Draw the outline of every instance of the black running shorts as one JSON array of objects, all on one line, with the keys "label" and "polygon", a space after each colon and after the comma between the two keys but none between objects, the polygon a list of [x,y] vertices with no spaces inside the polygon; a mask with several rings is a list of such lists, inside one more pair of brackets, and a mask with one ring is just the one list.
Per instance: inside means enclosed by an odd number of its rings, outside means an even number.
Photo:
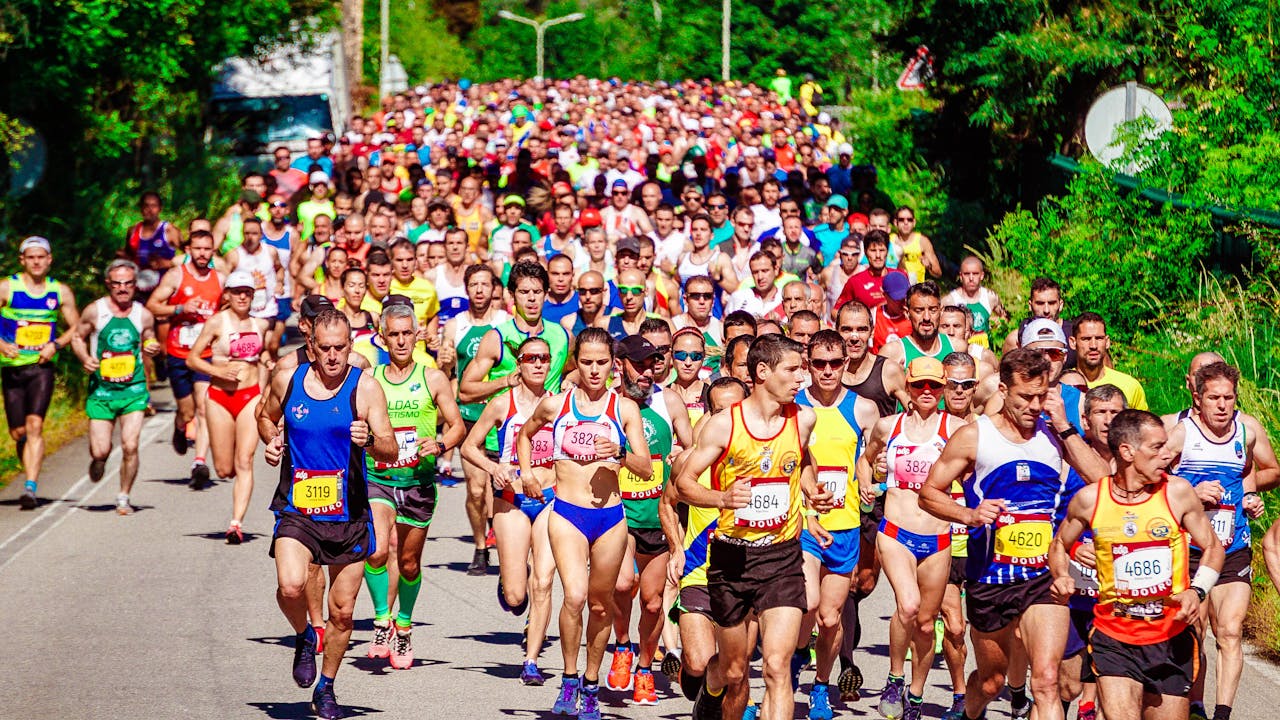
[{"label": "black running shorts", "polygon": [[371,518],[349,522],[319,522],[294,513],[280,513],[277,518],[269,555],[275,556],[275,541],[280,538],[290,538],[299,542],[311,552],[313,565],[344,565],[363,561],[374,552],[376,542]]},{"label": "black running shorts", "polygon": [[1029,607],[1039,604],[1058,604],[1051,598],[1052,575],[1046,572],[1034,579],[1010,584],[992,584],[966,581],[966,608],[969,621],[975,630],[985,633],[997,632],[1022,616]]},{"label": "black running shorts", "polygon": [[1095,627],[1089,637],[1089,651],[1094,671],[1098,677],[1123,677],[1139,682],[1146,693],[1183,697],[1188,695],[1199,668],[1200,651],[1199,640],[1192,627],[1188,627],[1167,641],[1144,645],[1137,645],[1113,638]]},{"label": "black running shorts", "polygon": [[794,607],[804,611],[807,607],[801,550],[799,539],[761,546],[747,546],[734,544],[713,538],[710,544],[707,574],[712,619],[723,628],[740,625],[753,610],[758,614],[775,607]]}]

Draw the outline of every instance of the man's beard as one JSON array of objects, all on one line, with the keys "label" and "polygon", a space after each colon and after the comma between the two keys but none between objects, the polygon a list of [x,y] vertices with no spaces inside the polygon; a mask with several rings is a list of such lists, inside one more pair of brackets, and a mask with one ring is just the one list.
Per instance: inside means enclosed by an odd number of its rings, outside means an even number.
[{"label": "man's beard", "polygon": [[652,382],[646,387],[629,379],[624,376],[622,379],[622,389],[625,396],[642,405],[647,405],[652,395],[653,389]]}]

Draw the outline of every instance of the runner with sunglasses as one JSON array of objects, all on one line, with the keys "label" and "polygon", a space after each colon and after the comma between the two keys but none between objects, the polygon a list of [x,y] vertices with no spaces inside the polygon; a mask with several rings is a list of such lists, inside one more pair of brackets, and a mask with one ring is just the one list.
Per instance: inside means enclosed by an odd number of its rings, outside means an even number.
[{"label": "runner with sunglasses", "polygon": [[[951,565],[942,601],[941,612],[944,657],[949,671],[953,693],[952,705],[942,716],[942,720],[963,720],[965,689],[965,664],[968,652],[965,637],[966,626],[962,599],[968,543],[968,527],[962,524],[951,523]],[[963,352],[953,352],[942,360],[946,382],[942,396],[946,412],[954,420],[965,425],[977,417],[972,410],[972,400],[978,381],[975,376],[976,364],[971,356]],[[965,503],[963,486],[957,481],[951,488],[952,496],[960,506]]]},{"label": "runner with sunglasses", "polygon": [[[930,470],[953,432],[963,424],[939,408],[946,377],[942,363],[933,357],[919,357],[907,365],[906,380],[912,410],[878,420],[858,464],[858,482],[864,504],[874,501],[875,471],[873,461],[887,451],[886,494],[884,516],[880,523],[877,544],[883,568],[894,591],[897,606],[890,622],[890,674],[879,703],[879,712],[890,720],[920,718],[925,684],[933,659],[935,643],[935,621],[941,606],[951,563],[951,532],[949,524],[919,508],[918,495]],[[904,694],[904,668],[908,647],[912,653],[912,676],[909,690]]]},{"label": "runner with sunglasses", "polygon": [[676,332],[673,336],[672,345],[672,355],[675,372],[675,376],[666,387],[682,399],[690,415],[691,424],[695,424],[704,413],[703,398],[706,383],[703,377],[706,357],[705,342],[702,334],[695,328],[685,328]]},{"label": "runner with sunglasses", "polygon": [[832,720],[829,686],[842,635],[841,616],[859,560],[861,537],[855,473],[863,440],[880,417],[874,402],[842,387],[841,378],[847,361],[844,339],[834,330],[819,330],[807,344],[807,357],[812,384],[796,396],[797,405],[813,408],[816,420],[809,447],[816,467],[816,479],[832,496],[832,509],[817,518],[818,522],[800,532],[808,609],[801,626],[792,663],[793,683],[809,658],[809,643],[814,626],[818,627],[815,681],[809,693],[809,719]]},{"label": "runner with sunglasses", "polygon": [[[546,392],[544,384],[552,358],[548,344],[542,338],[530,337],[517,348],[519,384],[510,391],[490,400],[468,434],[461,447],[463,458],[469,465],[486,474],[494,490],[493,522],[499,555],[498,601],[505,611],[518,615],[529,609],[524,658],[520,680],[524,685],[542,685],[545,679],[537,664],[551,616],[551,596],[555,565],[547,532],[548,509],[555,496],[555,477],[551,467],[552,431],[545,426],[532,440],[532,474],[523,480],[519,472],[515,438]],[[492,430],[498,431],[500,449],[496,458],[485,451],[485,439]]]},{"label": "runner with sunglasses", "polygon": [[645,308],[646,286],[644,273],[633,267],[621,271],[618,276],[617,288],[622,300],[622,309],[609,316],[608,333],[618,341],[628,336],[640,334],[640,326],[647,317],[659,317],[655,314],[647,312]]},{"label": "runner with sunglasses", "polygon": [[576,292],[578,299],[578,307],[577,311],[563,318],[560,323],[573,339],[589,326],[608,330],[611,319],[611,314],[606,306],[606,299],[608,290],[604,276],[597,271],[589,270],[578,275]]},{"label": "runner with sunglasses", "polygon": [[686,311],[672,318],[672,325],[678,331],[688,328],[692,328],[701,332],[704,343],[703,371],[707,377],[719,371],[723,354],[724,330],[722,320],[713,314],[715,303],[715,283],[709,276],[694,276],[685,280],[683,288],[683,304]]}]

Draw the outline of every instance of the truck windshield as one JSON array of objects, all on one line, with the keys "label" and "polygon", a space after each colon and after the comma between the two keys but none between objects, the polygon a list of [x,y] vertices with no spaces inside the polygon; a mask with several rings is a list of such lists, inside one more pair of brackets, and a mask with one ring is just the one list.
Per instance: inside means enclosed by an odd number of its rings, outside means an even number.
[{"label": "truck windshield", "polygon": [[210,121],[216,140],[231,142],[233,155],[250,156],[265,154],[270,145],[290,141],[303,140],[333,129],[328,95],[320,94],[307,96],[282,96],[259,98],[239,97],[214,99],[211,103]]}]

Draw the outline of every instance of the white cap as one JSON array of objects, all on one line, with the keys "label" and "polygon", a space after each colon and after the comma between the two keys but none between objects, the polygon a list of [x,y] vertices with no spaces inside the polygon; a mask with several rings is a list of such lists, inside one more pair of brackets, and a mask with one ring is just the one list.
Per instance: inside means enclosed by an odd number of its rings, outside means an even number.
[{"label": "white cap", "polygon": [[20,254],[31,248],[39,248],[51,253],[51,244],[49,240],[41,236],[32,235],[24,239],[20,245],[19,250]]},{"label": "white cap", "polygon": [[828,124],[831,120],[830,115],[825,112],[820,112],[817,119],[819,123],[824,124]]},{"label": "white cap", "polygon": [[838,148],[838,155],[848,155],[852,156],[853,150],[849,143],[841,143]]},{"label": "white cap", "polygon": [[715,126],[715,119],[710,116],[703,116],[700,122],[702,129],[713,129]]},{"label": "white cap", "polygon": [[256,285],[252,276],[249,272],[238,270],[231,273],[227,278],[224,284],[224,289],[244,288],[255,289]]},{"label": "white cap", "polygon": [[747,146],[743,152],[744,157],[758,157],[760,154],[759,148],[752,146]]},{"label": "white cap", "polygon": [[1028,323],[1020,335],[1020,346],[1025,347],[1033,343],[1047,341],[1059,343],[1063,348],[1067,346],[1066,338],[1060,324],[1056,321],[1045,318],[1037,318]]},{"label": "white cap", "polygon": [[318,184],[320,183],[329,184],[331,180],[328,174],[323,171],[318,170],[310,173],[309,178],[309,184]]}]

